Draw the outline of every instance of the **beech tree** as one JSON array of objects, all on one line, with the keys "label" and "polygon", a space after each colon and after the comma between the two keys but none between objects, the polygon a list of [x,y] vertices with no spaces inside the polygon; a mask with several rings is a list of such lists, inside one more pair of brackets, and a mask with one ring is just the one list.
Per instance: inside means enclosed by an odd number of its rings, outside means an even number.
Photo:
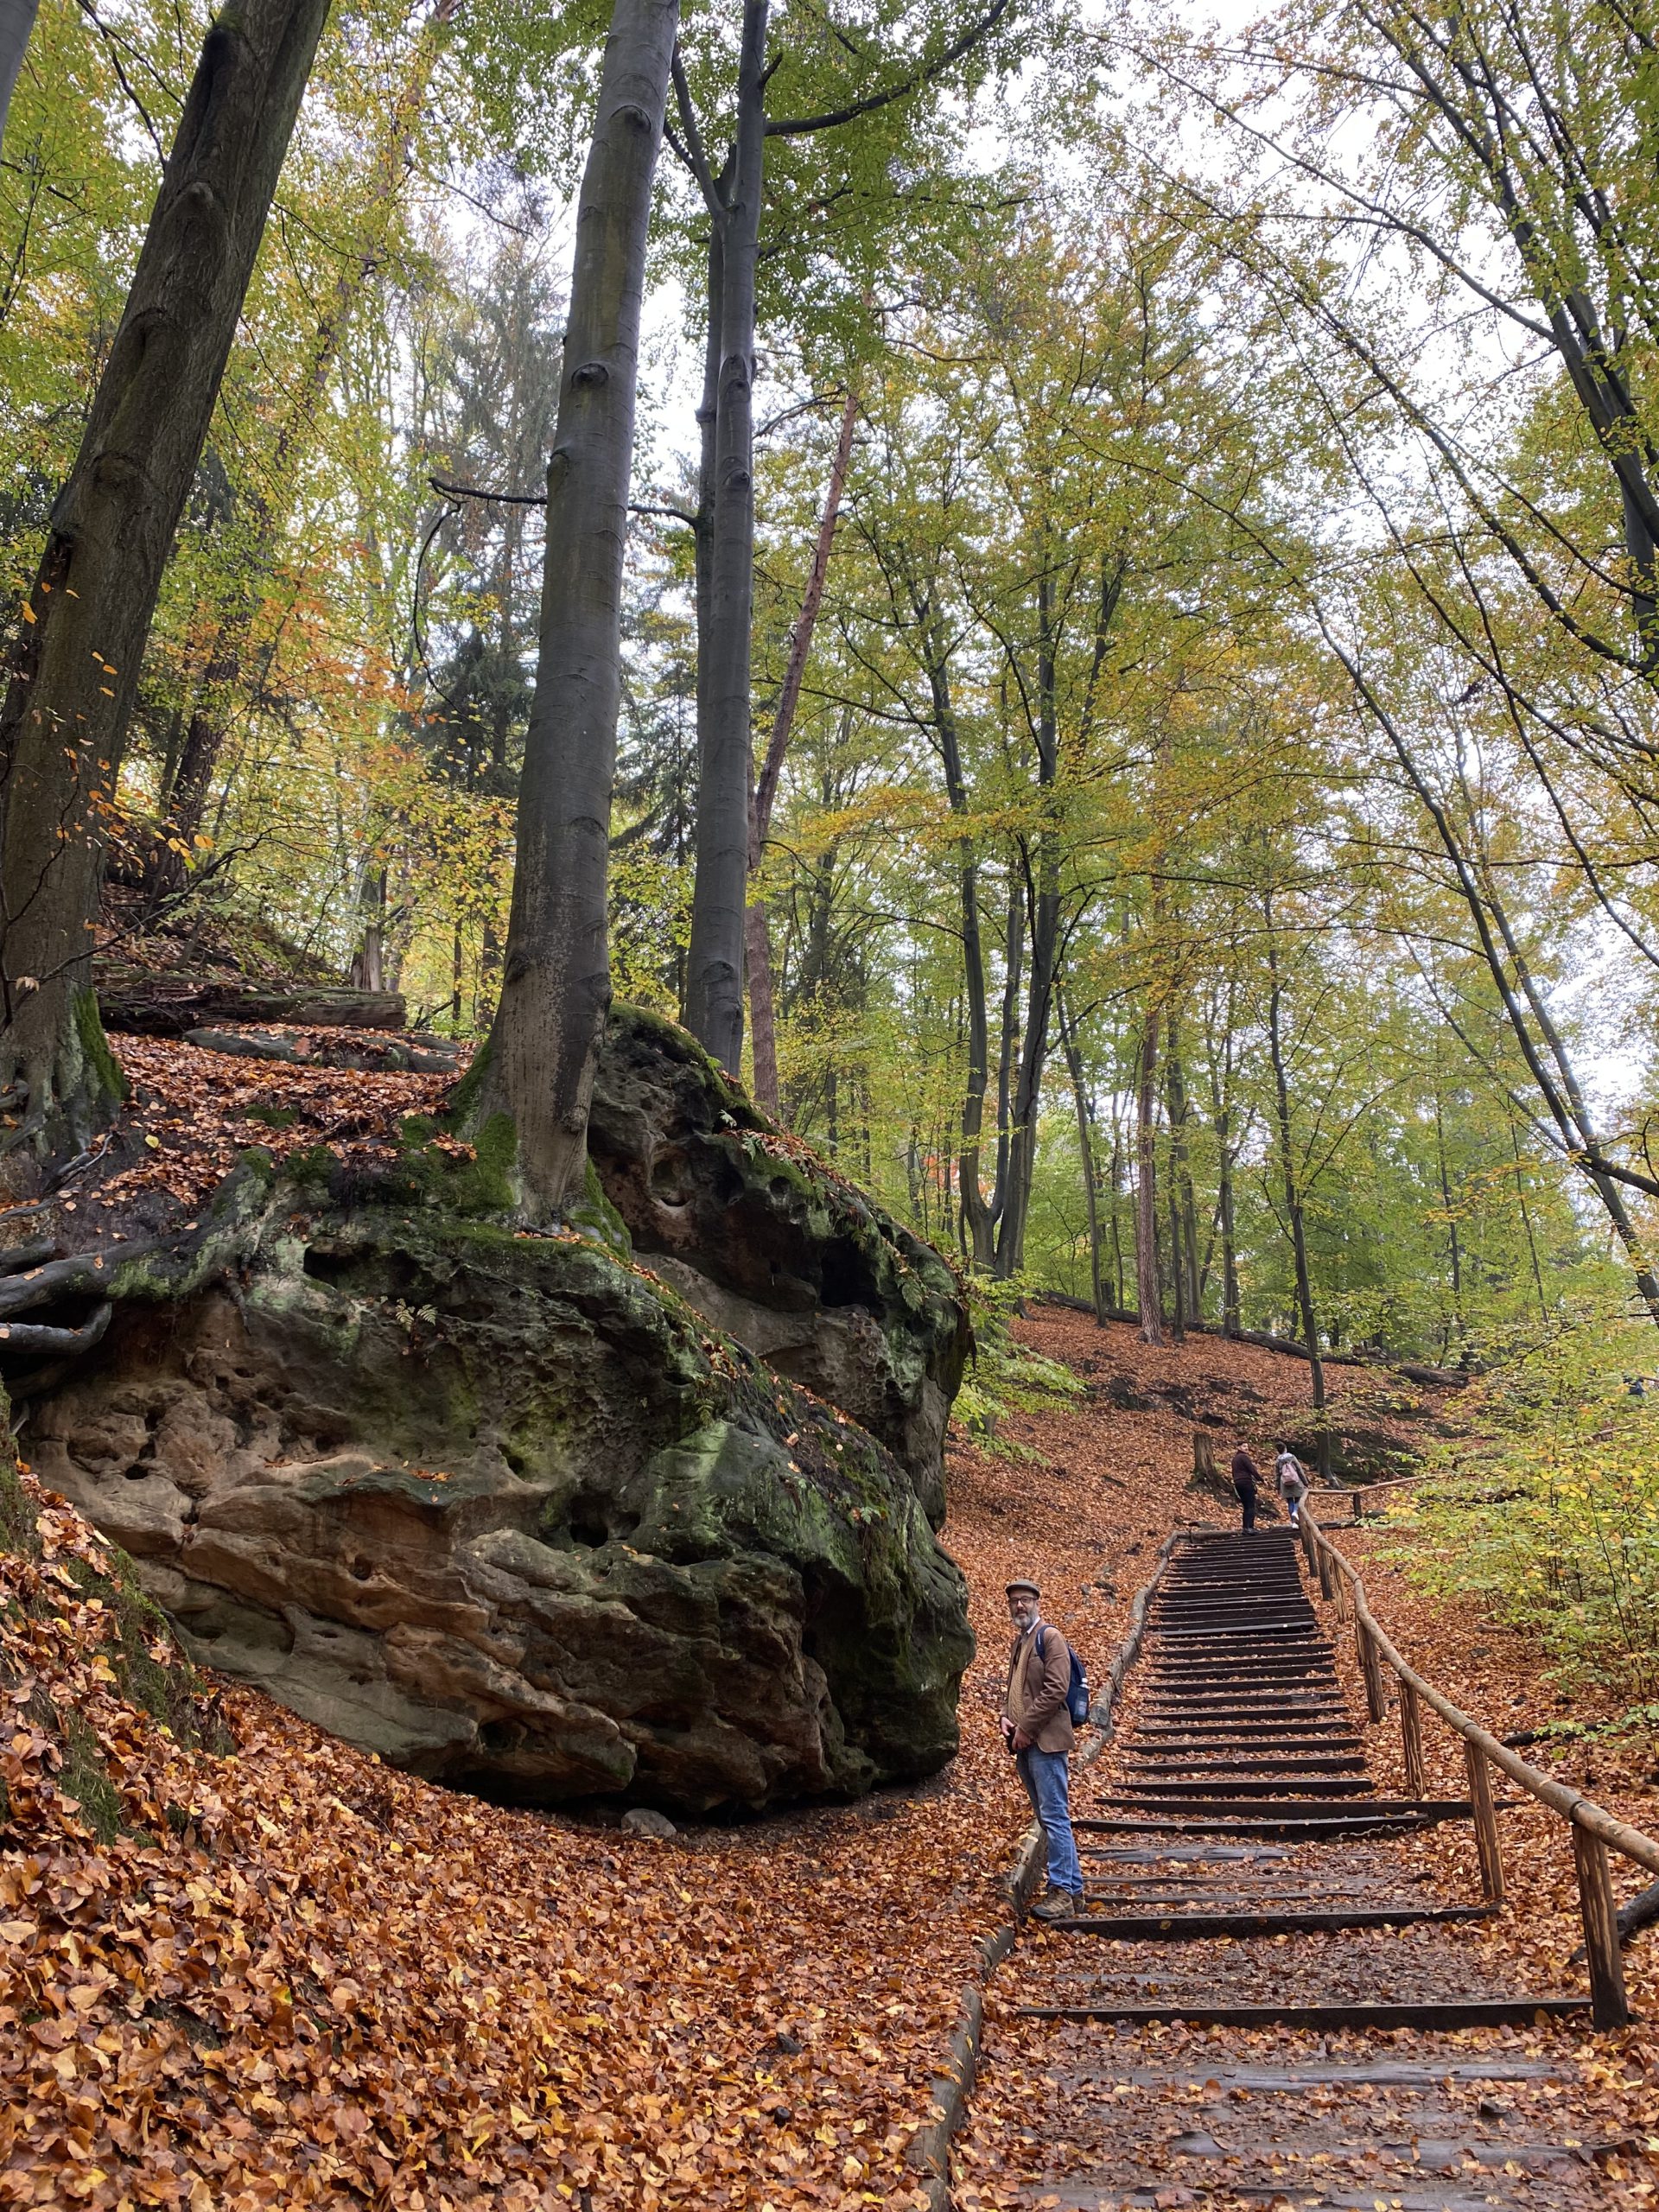
[{"label": "beech tree", "polygon": [[[962,27],[935,29],[918,60],[901,59],[906,33],[917,29],[901,10],[882,25],[879,41],[826,37],[816,15],[788,19],[783,48],[770,53],[771,0],[745,0],[730,101],[730,145],[723,158],[713,151],[683,58],[676,56],[676,124],[669,140],[695,180],[709,225],[702,439],[696,521],[699,759],[696,865],[683,1020],[718,1061],[734,1071],[741,1061],[744,1020],[744,946],[753,779],[752,681],[754,543],[753,382],[767,143],[813,138],[893,111],[953,68],[984,41],[1007,12],[1013,0],[995,0]],[[783,78],[825,99],[821,111],[790,116],[767,112],[781,64],[792,54],[804,54],[809,66]]]},{"label": "beech tree", "polygon": [[79,1147],[118,1103],[121,1080],[104,1040],[89,978],[105,830],[125,728],[162,577],[203,442],[277,181],[327,10],[328,0],[232,0],[207,32],[129,295],[71,475],[57,498],[0,716],[0,1088],[27,1109],[7,1146]]},{"label": "beech tree", "polygon": [[537,675],[519,795],[515,872],[500,999],[467,1111],[475,1128],[505,1115],[516,1135],[518,1201],[529,1218],[555,1218],[584,1182],[588,1109],[597,1052],[612,992],[607,950],[609,828],[620,698],[622,585],[647,233],[678,14],[677,0],[617,0],[601,75],[594,130],[577,206],[575,249],[554,442],[547,468],[546,546]]}]

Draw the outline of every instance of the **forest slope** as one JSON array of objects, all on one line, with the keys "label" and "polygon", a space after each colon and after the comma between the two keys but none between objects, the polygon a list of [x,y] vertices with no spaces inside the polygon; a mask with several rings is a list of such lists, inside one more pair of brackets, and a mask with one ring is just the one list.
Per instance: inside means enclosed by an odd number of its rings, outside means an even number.
[{"label": "forest slope", "polygon": [[[14,1732],[3,1758],[12,1809],[4,1858],[3,2103],[0,2203],[254,2205],[318,2203],[780,2207],[920,2202],[905,2151],[921,2119],[976,1940],[1001,1917],[998,1888],[1025,1819],[993,1725],[1001,1671],[1001,1583],[1016,1569],[1036,1573],[1098,1675],[1162,1535],[1177,1519],[1219,1517],[1187,1488],[1192,1403],[1235,1419],[1258,1445],[1300,1399],[1301,1371],[1281,1356],[1207,1340],[1149,1354],[1128,1330],[1043,1312],[1020,1332],[1084,1375],[1090,1395],[1067,1408],[1011,1416],[1006,1434],[1048,1465],[953,1451],[947,1546],[969,1573],[981,1653],[964,1688],[963,1755],[925,1790],[744,1827],[688,1828],[672,1840],[486,1806],[391,1771],[245,1690],[228,1689],[220,1707],[235,1755],[181,1751],[100,1664],[111,1623],[67,1572],[98,1547],[73,1515],[48,1510],[47,1557],[4,1556]],[[128,1832],[102,1844],[52,1779],[60,1747],[41,1697],[91,1725]],[[988,2097],[975,2113],[973,2184],[994,2202],[998,2173],[1018,2171],[1018,2105]],[[1450,1682],[1485,1713],[1536,1691],[1523,1656],[1491,1639],[1497,1673]],[[1383,1378],[1344,1370],[1334,1383],[1351,1410],[1389,1388]],[[1627,1789],[1609,1802],[1652,1826],[1653,1797]],[[1630,2094],[1609,2086],[1607,2127],[1632,2125]]]}]

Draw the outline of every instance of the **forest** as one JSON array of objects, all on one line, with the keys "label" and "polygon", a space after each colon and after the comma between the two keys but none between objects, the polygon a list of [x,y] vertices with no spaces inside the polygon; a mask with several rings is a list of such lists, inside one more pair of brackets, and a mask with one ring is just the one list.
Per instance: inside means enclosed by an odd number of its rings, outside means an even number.
[{"label": "forest", "polygon": [[[1160,1328],[1261,1329],[1322,1351],[1373,1347],[1462,1367],[1615,1327],[1614,1366],[1643,1368],[1659,1289],[1644,1248],[1659,1179],[1650,1153],[1652,461],[1646,410],[1649,45],[1622,10],[1422,22],[1291,10],[1235,40],[1151,13],[881,7],[843,25],[809,11],[639,22],[445,3],[259,20],[285,78],[243,88],[267,134],[226,264],[209,270],[181,211],[215,34],[177,12],[47,5],[22,54],[5,130],[0,358],[10,423],[0,527],[10,683],[3,992],[15,1156],[90,1141],[109,1083],[73,1011],[89,970],[229,965],[403,995],[416,1031],[499,1043],[490,1095],[516,1096],[522,1049],[574,1121],[606,993],[678,1019],[791,1129],[995,1287],[1051,1287]],[[592,118],[602,65],[669,38],[668,76],[632,86],[664,135],[645,169],[613,177]],[[71,598],[52,583],[77,532],[144,549]],[[625,353],[639,393],[566,389],[572,334]],[[580,944],[550,1029],[503,979]],[[101,481],[100,452],[156,438],[143,486]],[[18,748],[69,722],[83,734],[46,776]],[[147,385],[130,344],[157,316],[170,334]],[[599,474],[550,482],[574,438]],[[571,696],[544,663],[569,623]],[[634,227],[601,247],[601,203]]]},{"label": "forest", "polygon": [[[499,1804],[729,1816],[926,1782],[967,1734],[980,1482],[1055,1480],[1050,1423],[1091,1392],[1082,1325],[1122,1353],[1120,1414],[1149,1376],[1189,1377],[1339,1484],[1424,1472],[1395,1514],[1414,1603],[1470,1601],[1627,1733],[1659,1713],[1659,15],[1622,0],[1283,0],[1252,22],[1172,0],[3,0],[0,40],[0,1364],[17,1452],[0,1525],[61,1496],[121,1552],[40,1523],[100,1606],[159,1605],[187,1655],[387,1765]],[[1162,1482],[1109,1429],[1085,1446],[1105,1485]],[[601,2158],[557,2202],[751,2201],[627,2194]],[[45,1661],[0,1662],[21,1709]]]}]

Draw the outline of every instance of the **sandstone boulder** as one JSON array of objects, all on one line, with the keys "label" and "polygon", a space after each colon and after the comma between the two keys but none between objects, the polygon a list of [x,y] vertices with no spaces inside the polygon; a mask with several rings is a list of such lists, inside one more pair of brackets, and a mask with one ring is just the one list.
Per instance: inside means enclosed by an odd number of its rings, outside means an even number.
[{"label": "sandstone boulder", "polygon": [[939,1254],[778,1128],[727,1080],[686,1032],[636,1007],[614,1008],[596,1077],[588,1148],[606,1197],[624,1222],[636,1252],[716,1327],[855,1420],[902,1462],[936,1527],[944,1520],[943,1449],[945,1427],[972,1339],[958,1283]]},{"label": "sandstone boulder", "polygon": [[[399,1766],[498,1798],[544,1803],[594,1797],[702,1811],[857,1791],[935,1770],[956,1749],[956,1691],[971,1649],[962,1576],[938,1546],[920,1499],[958,1351],[940,1264],[855,1205],[746,1154],[696,1070],[652,1083],[627,1058],[607,1060],[606,1182],[631,1222],[687,1206],[706,1217],[722,1188],[744,1223],[698,1265],[694,1239],[660,1254],[737,1300],[778,1284],[842,1320],[802,1335],[799,1363],[821,1378],[864,1313],[881,1335],[837,1369],[837,1387],[913,1450],[904,1466],[867,1430],[799,1390],[618,1251],[576,1236],[525,1236],[489,1219],[490,1160],[464,1165],[416,1133],[397,1170],[377,1185],[350,1189],[327,1159],[247,1167],[184,1268],[127,1279],[105,1340],[32,1415],[36,1470],[134,1555],[145,1588],[173,1616],[191,1652]],[[625,1114],[645,1125],[637,1173],[614,1145]],[[810,1231],[794,1259],[781,1224],[792,1217]]]}]

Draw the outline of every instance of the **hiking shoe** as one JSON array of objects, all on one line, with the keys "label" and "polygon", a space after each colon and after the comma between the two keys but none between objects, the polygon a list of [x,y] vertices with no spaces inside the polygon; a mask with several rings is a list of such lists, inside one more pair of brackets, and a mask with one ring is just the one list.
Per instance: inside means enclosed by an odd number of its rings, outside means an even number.
[{"label": "hiking shoe", "polygon": [[1033,1917],[1044,1921],[1052,1921],[1076,1916],[1082,1911],[1083,1897],[1051,1886],[1042,1898],[1033,1909]]}]

